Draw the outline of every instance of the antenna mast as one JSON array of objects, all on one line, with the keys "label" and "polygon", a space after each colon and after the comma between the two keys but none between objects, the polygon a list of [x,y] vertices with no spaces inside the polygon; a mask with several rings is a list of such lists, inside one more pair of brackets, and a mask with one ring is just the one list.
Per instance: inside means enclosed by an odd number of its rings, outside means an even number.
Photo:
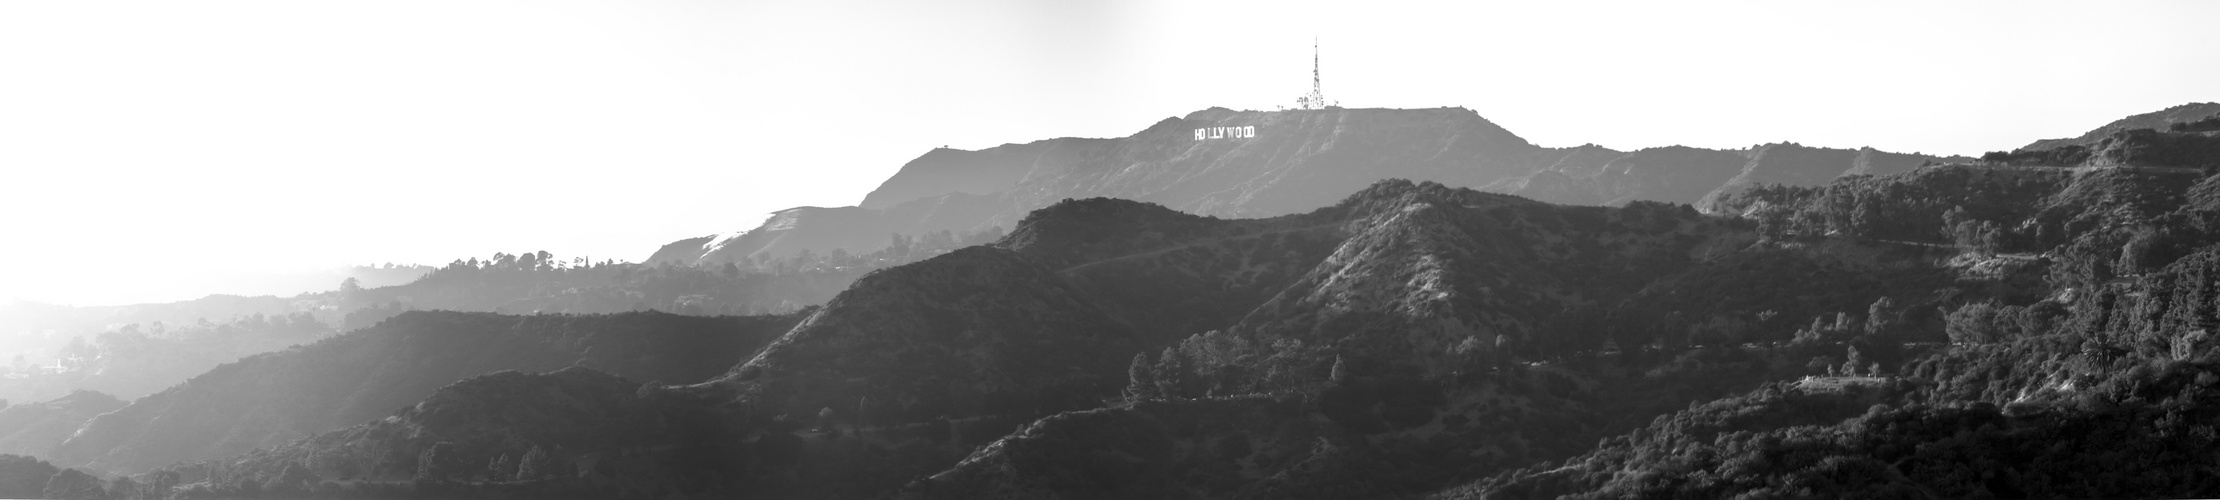
[{"label": "antenna mast", "polygon": [[1329,102],[1322,94],[1319,48],[1317,40],[1314,36],[1314,51],[1313,90],[1308,94],[1297,98],[1298,109],[1313,110],[1338,105],[1338,103]]}]

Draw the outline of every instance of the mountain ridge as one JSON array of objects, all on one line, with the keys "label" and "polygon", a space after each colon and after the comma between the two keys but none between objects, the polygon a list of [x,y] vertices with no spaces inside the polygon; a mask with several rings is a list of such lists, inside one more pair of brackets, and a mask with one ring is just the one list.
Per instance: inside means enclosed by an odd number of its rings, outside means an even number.
[{"label": "mountain ridge", "polygon": [[[798,251],[866,253],[887,245],[887,234],[918,234],[935,231],[973,232],[1012,227],[1027,213],[1069,198],[1109,197],[1157,203],[1179,211],[1209,216],[1255,218],[1294,214],[1329,205],[1377,180],[1396,178],[1509,193],[1557,203],[1601,205],[1643,200],[1693,204],[1757,183],[1819,184],[1836,176],[1892,173],[1946,158],[1874,151],[1809,148],[1784,143],[1720,152],[1704,164],[1738,171],[1719,177],[1629,166],[1647,164],[1668,147],[1624,152],[1590,144],[1566,148],[1539,147],[1465,108],[1239,111],[1216,107],[1162,120],[1130,136],[1104,139],[1063,138],[1008,144],[975,151],[936,148],[907,163],[852,207],[800,207],[779,211],[759,227],[696,244],[692,238],[660,248],[649,262],[708,264],[791,255]],[[1257,136],[1211,136],[1207,131],[1228,128],[1252,127]]]}]

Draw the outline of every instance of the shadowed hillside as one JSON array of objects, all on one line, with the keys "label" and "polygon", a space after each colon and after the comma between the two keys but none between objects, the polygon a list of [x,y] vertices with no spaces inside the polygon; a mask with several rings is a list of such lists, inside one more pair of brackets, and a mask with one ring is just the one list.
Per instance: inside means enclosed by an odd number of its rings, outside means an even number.
[{"label": "shadowed hillside", "polygon": [[379,418],[456,380],[496,370],[550,371],[578,364],[642,380],[679,383],[706,380],[728,369],[799,318],[792,316],[734,317],[690,317],[651,312],[598,316],[504,316],[482,313],[410,312],[368,328],[279,352],[262,354],[219,367],[182,384],[91,420],[51,455],[58,461],[101,469],[136,472],[171,463],[229,455]]}]

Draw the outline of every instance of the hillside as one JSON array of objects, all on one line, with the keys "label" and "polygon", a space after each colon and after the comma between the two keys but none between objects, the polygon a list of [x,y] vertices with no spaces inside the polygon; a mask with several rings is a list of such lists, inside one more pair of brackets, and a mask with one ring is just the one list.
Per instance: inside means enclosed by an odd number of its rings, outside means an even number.
[{"label": "hillside", "polygon": [[50,456],[59,462],[108,470],[138,472],[171,463],[230,455],[382,417],[456,380],[497,370],[544,371],[583,365],[642,380],[681,383],[703,381],[723,372],[799,319],[793,316],[731,317],[689,317],[650,312],[600,316],[503,316],[483,313],[409,312],[364,330],[354,331],[284,351],[259,355],[215,368],[184,383],[92,419]]},{"label": "hillside", "polygon": [[[1926,165],[1924,157],[1774,144],[1706,174],[1733,191],[1704,190],[1707,209],[1635,200],[1619,206],[1561,206],[1431,182],[1377,181],[1317,209],[1263,218],[1223,218],[1162,203],[1100,198],[1064,199],[1028,213],[1001,240],[870,273],[758,350],[701,383],[634,385],[600,376],[500,374],[427,396],[412,414],[202,465],[210,491],[230,494],[294,468],[335,474],[315,457],[336,450],[381,459],[380,481],[399,495],[462,491],[522,497],[555,486],[612,497],[913,498],[1475,498],[1788,495],[2198,496],[2209,492],[2175,456],[2201,447],[2213,319],[2211,279],[2220,267],[2220,183],[2193,168]],[[508,405],[630,421],[655,413],[661,423],[546,453],[575,480],[515,480],[465,473],[400,485],[405,470],[441,470],[447,453],[493,463],[528,446],[471,423],[509,420]],[[533,441],[588,440],[575,423],[556,418],[507,431]],[[1546,150],[1547,164],[1579,169],[1610,152]],[[1705,151],[1649,150],[1650,164],[1712,164]],[[717,479],[702,479],[680,455],[725,467]],[[2108,477],[2080,484],[2056,479],[2078,469]],[[705,437],[696,448],[674,443],[685,431]]]},{"label": "hillside", "polygon": [[2054,149],[2069,146],[2090,146],[2105,137],[2121,132],[2140,129],[2165,130],[2171,124],[2191,122],[2220,114],[2220,103],[2186,103],[2150,113],[2134,115],[2111,122],[2091,130],[2078,137],[2038,140],[2019,148],[2014,152],[2025,152]]},{"label": "hillside", "polygon": [[[2163,498],[2208,497],[2220,491],[2201,471],[2212,465],[2200,451],[2215,441],[2207,422],[2216,407],[2209,389],[2220,354],[2209,333],[2220,313],[2212,307],[2212,278],[2220,267],[2220,238],[2207,192],[2215,179],[2195,170],[2128,166],[2082,168],[1967,166],[1928,167],[1900,175],[1846,180],[1816,189],[1760,189],[1731,209],[1760,220],[1769,236],[1813,242],[1939,238],[1962,253],[1950,261],[1969,275],[2017,274],[2014,284],[1979,295],[1943,298],[1938,319],[1869,315],[1867,333],[1889,330],[1949,342],[1949,348],[1856,372],[1875,384],[1779,384],[1658,418],[1644,429],[1603,440],[1595,449],[1561,462],[1540,463],[1444,490],[1433,498],[1608,498],[1805,496]],[[2109,131],[2089,149],[2119,152],[2120,142],[2177,133],[2148,130]],[[2176,157],[2199,163],[2220,160],[2220,150],[2175,150]],[[1840,335],[1817,323],[1797,337]],[[1902,344],[1867,342],[1869,348]]]},{"label": "hillside", "polygon": [[[806,248],[821,253],[838,247],[852,253],[871,252],[886,244],[886,235],[948,230],[960,233],[1011,227],[1028,212],[1068,198],[1110,197],[1149,202],[1197,215],[1262,217],[1295,213],[1326,205],[1379,179],[1400,178],[1475,186],[1571,158],[1578,164],[1578,150],[1541,149],[1465,109],[1341,109],[1265,112],[1213,108],[1159,122],[1128,137],[1109,139],[1056,139],[970,151],[937,149],[913,161],[866,197],[863,206],[835,208],[805,207],[784,211],[754,230],[711,244],[696,262],[718,263],[759,256],[786,256]],[[1194,131],[1222,127],[1255,127],[1256,136],[1196,139]]]},{"label": "hillside", "polygon": [[101,414],[122,408],[126,403],[110,395],[88,391],[79,391],[50,401],[12,405],[0,410],[0,453],[29,456],[46,456],[81,427],[85,422]]},{"label": "hillside", "polygon": [[1052,272],[1005,249],[975,247],[870,275],[714,383],[740,394],[740,401],[772,414],[808,415],[823,407],[848,408],[863,400],[879,401],[883,407],[865,417],[897,422],[923,421],[939,415],[995,415],[1090,406],[1090,395],[1113,391],[1120,362],[1141,347],[1130,328]]},{"label": "hillside", "polygon": [[[1149,202],[1197,215],[1254,218],[1294,214],[1328,204],[1375,181],[1394,178],[1495,191],[1564,204],[1622,204],[1633,200],[1695,203],[1710,194],[1762,183],[1814,186],[1841,174],[1891,174],[1942,158],[1864,150],[1838,150],[1779,144],[1732,152],[1675,147],[1623,152],[1591,144],[1568,148],[1540,148],[1466,109],[1341,109],[1259,112],[1214,108],[1164,120],[1132,136],[1109,139],[1062,138],[969,151],[938,148],[910,162],[855,207],[802,207],[779,211],[757,229],[665,245],[649,262],[712,264],[840,249],[852,253],[871,252],[886,245],[886,234],[920,234],[933,231],[976,232],[1012,227],[1026,213],[1064,199],[1107,197]],[[1244,134],[1213,136],[1207,131],[1239,128]]]},{"label": "hillside", "polygon": [[[383,418],[260,450],[229,461],[202,461],[163,468],[188,485],[187,496],[252,491],[284,497],[313,494],[382,497],[480,497],[486,495],[540,498],[648,498],[672,483],[700,489],[735,481],[733,472],[760,465],[742,453],[744,436],[712,414],[705,399],[643,387],[639,383],[590,368],[572,367],[541,374],[502,371],[455,381]],[[280,474],[253,474],[260,469]]]},{"label": "hillside", "polygon": [[885,209],[912,201],[956,193],[983,195],[1007,191],[1029,177],[1058,175],[1065,168],[1104,153],[1104,148],[1114,145],[1115,141],[1102,139],[1060,138],[1023,144],[1011,144],[979,151],[937,148],[909,162],[865,197],[858,207],[870,209]]},{"label": "hillside", "polygon": [[[1388,182],[1313,213],[1270,219],[1211,219],[1121,200],[1074,200],[1037,212],[995,248],[975,248],[873,274],[716,382],[672,392],[717,403],[734,427],[716,433],[761,436],[724,453],[783,456],[789,438],[809,452],[694,491],[742,486],[814,497],[870,497],[905,483],[899,477],[929,473],[931,480],[902,488],[926,497],[1009,497],[1114,492],[1111,498],[1299,498],[1421,494],[1473,474],[1579,454],[1597,441],[1699,400],[1729,396],[1840,361],[1846,346],[1893,372],[1923,352],[1890,348],[1944,322],[1903,312],[1990,293],[1989,278],[1960,276],[1921,248],[1856,238],[1838,241],[1757,240],[1756,223],[1708,218],[1685,208],[1640,203],[1623,208],[1563,207],[1431,184]],[[1255,275],[1277,291],[1220,307],[1246,307],[1244,314],[1156,321],[1182,305],[1118,290],[1149,281],[1188,287],[1281,265],[1303,271]],[[1679,290],[1707,282],[1772,289],[1760,296],[1825,298],[1734,307],[1717,318],[1780,318],[1775,322],[1644,315],[1694,297]],[[2076,205],[2084,191],[2132,188],[2094,175],[2080,184],[2050,184],[2058,194],[2019,196],[2089,213],[2111,212],[2105,205]],[[1785,266],[1833,269],[1897,268],[1908,276],[1855,287],[1802,272],[1751,272]],[[1984,169],[1952,166],[1855,182],[1918,185]],[[1163,458],[1172,468],[1123,469],[1101,461],[1124,455]],[[1777,347],[1689,349],[1717,337]],[[1853,310],[1861,315],[1805,330],[1792,325]],[[1292,252],[1258,252],[1272,238],[1293,238]],[[1184,339],[1159,328],[1209,328]],[[1097,441],[1135,449],[1101,455]],[[526,488],[479,480],[472,488]],[[368,446],[357,436],[328,446]],[[1859,316],[1902,318],[1862,325]],[[563,455],[574,460],[593,452],[574,448]],[[1101,399],[1127,402],[1086,411]],[[644,442],[599,447],[652,448]]]}]

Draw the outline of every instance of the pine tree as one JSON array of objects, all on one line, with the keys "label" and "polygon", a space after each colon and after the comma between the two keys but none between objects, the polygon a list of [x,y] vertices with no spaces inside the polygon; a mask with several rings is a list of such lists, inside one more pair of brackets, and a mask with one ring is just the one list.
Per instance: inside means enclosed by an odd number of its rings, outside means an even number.
[{"label": "pine tree", "polygon": [[519,461],[516,478],[520,480],[534,480],[550,476],[553,472],[550,455],[542,448],[536,445],[527,451]]},{"label": "pine tree", "polygon": [[516,470],[514,462],[509,454],[504,453],[489,461],[487,470],[488,478],[498,481],[507,478],[513,478],[516,474]]}]

